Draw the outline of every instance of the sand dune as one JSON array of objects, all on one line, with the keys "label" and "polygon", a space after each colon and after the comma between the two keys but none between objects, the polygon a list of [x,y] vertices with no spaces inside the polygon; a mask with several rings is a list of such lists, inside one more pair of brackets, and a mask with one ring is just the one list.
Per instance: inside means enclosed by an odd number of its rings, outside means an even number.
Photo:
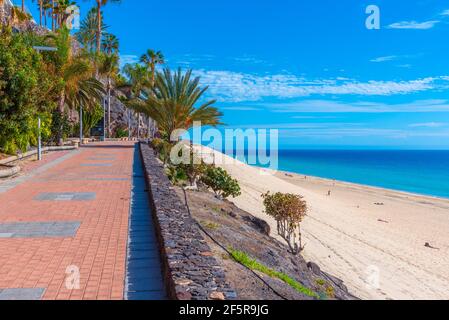
[{"label": "sand dune", "polygon": [[[273,192],[287,192],[303,195],[309,205],[309,213],[302,225],[306,247],[304,253],[306,259],[317,263],[323,270],[344,280],[351,292],[362,299],[449,299],[449,200],[421,196],[358,185],[290,174],[279,172],[274,175],[267,175],[265,170],[249,166],[225,156],[218,152],[214,152],[217,161],[223,156],[225,160],[221,165],[235,178],[239,180],[242,188],[242,195],[233,200],[237,206],[267,221],[275,231],[275,221],[263,213],[261,194],[269,190]],[[203,147],[202,155],[210,155],[214,151]],[[327,196],[330,189],[332,196]],[[427,242],[432,248],[426,247]]]}]

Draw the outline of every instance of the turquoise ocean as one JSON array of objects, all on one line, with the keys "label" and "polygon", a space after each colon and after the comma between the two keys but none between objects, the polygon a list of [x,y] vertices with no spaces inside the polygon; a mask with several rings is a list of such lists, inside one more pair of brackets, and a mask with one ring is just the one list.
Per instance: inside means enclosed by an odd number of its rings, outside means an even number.
[{"label": "turquoise ocean", "polygon": [[445,151],[375,150],[279,150],[279,170],[354,183],[438,197],[449,198],[449,150]]}]

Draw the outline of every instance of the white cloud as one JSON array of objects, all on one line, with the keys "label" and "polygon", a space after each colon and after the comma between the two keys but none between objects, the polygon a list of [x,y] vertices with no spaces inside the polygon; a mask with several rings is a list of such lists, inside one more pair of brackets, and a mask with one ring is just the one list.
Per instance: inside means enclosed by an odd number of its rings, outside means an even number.
[{"label": "white cloud", "polygon": [[127,64],[131,64],[139,62],[139,57],[135,55],[120,55],[120,68],[121,68]]},{"label": "white cloud", "polygon": [[403,21],[395,23],[394,23],[388,26],[388,28],[395,29],[410,29],[425,30],[433,28],[436,24],[440,23],[440,21],[438,20],[433,20],[429,21],[422,22],[412,21]]},{"label": "white cloud", "polygon": [[394,55],[390,55],[392,56],[386,56],[380,57],[370,60],[370,62],[378,63],[380,62],[391,61],[397,59],[398,57]]},{"label": "white cloud", "polygon": [[442,127],[446,125],[445,123],[433,122],[429,122],[425,123],[420,123],[410,124],[409,127],[416,128],[437,128]]},{"label": "white cloud", "polygon": [[403,81],[369,81],[363,82],[352,80],[322,79],[312,80],[287,74],[267,75],[258,75],[226,71],[219,71],[197,70],[194,74],[201,77],[201,83],[210,87],[209,94],[220,101],[234,102],[253,101],[258,101],[268,97],[281,98],[294,98],[305,97],[313,95],[355,95],[384,96],[413,93],[441,88],[441,82],[446,81],[443,77],[430,77],[413,80]]},{"label": "white cloud", "polygon": [[449,9],[445,10],[439,15],[445,16],[449,16]]},{"label": "white cloud", "polygon": [[400,112],[449,112],[449,101],[445,100],[438,100],[417,100],[409,103],[395,104],[378,103],[362,101],[356,102],[347,102],[328,100],[306,100],[297,102],[262,104],[271,111],[282,113],[367,113],[377,113]]}]

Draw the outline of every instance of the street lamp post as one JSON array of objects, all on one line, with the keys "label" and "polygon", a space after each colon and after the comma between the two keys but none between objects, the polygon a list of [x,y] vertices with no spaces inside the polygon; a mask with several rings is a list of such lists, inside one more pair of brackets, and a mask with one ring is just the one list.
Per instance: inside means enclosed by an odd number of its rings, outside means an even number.
[{"label": "street lamp post", "polygon": [[41,133],[41,119],[42,118],[38,117],[38,145],[37,149],[38,153],[38,161],[41,161],[42,159],[42,150]]},{"label": "street lamp post", "polygon": [[106,99],[104,99],[103,102],[103,141],[106,141]]},{"label": "street lamp post", "polygon": [[80,107],[80,116],[79,114],[80,120],[80,133],[79,131],[80,139],[80,147],[83,143],[83,109],[81,104]]},{"label": "street lamp post", "polygon": [[[42,159],[42,148],[41,129],[41,119],[39,115],[38,118],[38,144],[37,148],[38,154],[38,161],[41,161]],[[40,53],[42,51],[57,51],[57,48],[52,47],[34,46],[33,49]]]},{"label": "street lamp post", "polygon": [[131,112],[128,108],[128,139],[130,142],[131,138]]}]

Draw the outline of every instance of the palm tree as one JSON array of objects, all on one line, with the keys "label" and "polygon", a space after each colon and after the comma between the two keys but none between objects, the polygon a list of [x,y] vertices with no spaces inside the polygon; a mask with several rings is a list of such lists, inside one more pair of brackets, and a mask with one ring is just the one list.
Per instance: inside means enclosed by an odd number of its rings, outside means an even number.
[{"label": "palm tree", "polygon": [[101,49],[102,27],[102,11],[101,13],[102,6],[104,6],[109,2],[113,2],[118,3],[122,1],[120,0],[95,0],[97,4],[97,27],[96,42],[97,40],[96,47],[97,53],[99,53]]},{"label": "palm tree", "polygon": [[[148,72],[147,67],[140,64],[127,64],[123,69],[124,74],[129,78],[128,83],[122,86],[121,85],[121,89],[127,89],[129,92],[128,96],[130,100],[143,102],[147,97],[146,93],[148,88],[150,88],[150,80],[148,76]],[[138,122],[137,137],[140,138],[140,130],[141,114],[136,110],[134,110],[138,112]]]},{"label": "palm tree", "polygon": [[151,86],[154,86],[155,78],[155,70],[157,65],[164,64],[165,62],[164,56],[161,51],[157,51],[157,52],[151,49],[149,49],[145,54],[141,56],[140,61],[141,63],[145,64],[151,73]]},{"label": "palm tree", "polygon": [[69,6],[75,5],[75,2],[68,0],[57,0],[57,5],[54,10],[55,10],[55,14],[56,26],[60,28],[62,27],[62,26],[66,21],[69,16],[69,15],[66,11]]},{"label": "palm tree", "polygon": [[214,126],[222,124],[220,120],[222,113],[217,110],[213,105],[217,102],[213,100],[203,103],[197,107],[196,105],[209,87],[199,88],[200,77],[192,78],[192,72],[190,69],[184,74],[181,69],[173,73],[167,68],[162,72],[158,72],[155,77],[155,84],[152,90],[152,94],[148,94],[145,101],[134,99],[127,102],[128,106],[136,110],[145,114],[155,120],[163,137],[168,141],[176,129],[182,129],[189,130],[194,124],[194,122],[201,122],[202,125],[209,125]]},{"label": "palm tree", "polygon": [[[96,45],[97,35],[97,27],[98,23],[97,16],[97,8],[92,8],[88,13],[81,23],[79,31],[75,35],[78,41],[83,44],[84,48],[89,51],[93,51]],[[103,23],[101,23],[101,29],[103,33],[108,27]]]},{"label": "palm tree", "polygon": [[[39,9],[39,25],[42,26],[43,10],[44,10],[43,7],[43,1],[45,0],[37,0],[37,4]],[[35,0],[32,1],[35,2]]]},{"label": "palm tree", "polygon": [[119,59],[118,55],[114,54],[110,55],[102,55],[100,59],[99,70],[99,75],[103,75],[106,76],[106,81],[107,103],[107,127],[108,137],[111,138],[111,101],[112,79],[118,74],[119,70]]},{"label": "palm tree", "polygon": [[117,37],[115,35],[111,34],[107,33],[109,34],[105,34],[102,41],[102,47],[103,51],[109,55],[114,54],[112,53],[117,53],[119,48],[119,41]]},{"label": "palm tree", "polygon": [[[150,87],[152,88],[154,87],[155,77],[156,66],[159,65],[164,64],[165,62],[164,56],[161,51],[155,51],[151,49],[149,49],[145,54],[141,56],[140,61],[142,63],[147,66],[148,69],[150,73],[150,80],[151,78]],[[151,120],[150,116],[149,118],[148,116],[148,137],[153,136],[155,130],[154,126],[151,131],[152,132],[150,135]]]},{"label": "palm tree", "polygon": [[43,8],[44,24],[47,28],[47,16],[49,17],[51,16],[51,12],[52,6],[51,0],[43,0],[43,4],[42,6]]},{"label": "palm tree", "polygon": [[[66,108],[73,110],[81,106],[89,108],[96,103],[100,102],[104,91],[102,83],[94,78],[94,69],[91,61],[83,57],[73,55],[72,50],[70,32],[66,27],[62,27],[56,34],[52,34],[47,36],[50,45],[57,48],[54,58],[54,68],[53,72],[61,79],[58,85],[60,87],[58,105],[58,112],[64,116]],[[62,127],[58,135],[58,144],[63,145]]]}]

